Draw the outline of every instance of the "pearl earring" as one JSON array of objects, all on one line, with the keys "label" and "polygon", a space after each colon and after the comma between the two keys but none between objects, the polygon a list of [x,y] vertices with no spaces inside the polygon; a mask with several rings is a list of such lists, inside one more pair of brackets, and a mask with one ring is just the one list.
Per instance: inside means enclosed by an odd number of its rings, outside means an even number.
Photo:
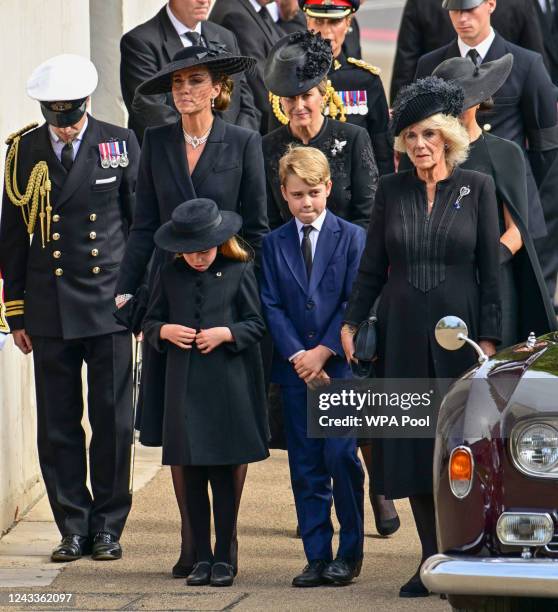
[{"label": "pearl earring", "polygon": [[215,99],[213,96],[211,99],[211,108],[214,109],[215,107]]}]

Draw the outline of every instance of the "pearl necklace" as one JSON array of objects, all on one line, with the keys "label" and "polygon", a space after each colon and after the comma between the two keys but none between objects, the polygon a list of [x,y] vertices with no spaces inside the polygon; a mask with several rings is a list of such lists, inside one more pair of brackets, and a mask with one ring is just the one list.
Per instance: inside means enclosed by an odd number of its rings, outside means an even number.
[{"label": "pearl necklace", "polygon": [[186,132],[184,128],[182,128],[183,133],[186,143],[190,145],[193,149],[197,149],[201,145],[205,144],[208,139],[212,126],[210,126],[206,133],[200,137],[190,135]]}]

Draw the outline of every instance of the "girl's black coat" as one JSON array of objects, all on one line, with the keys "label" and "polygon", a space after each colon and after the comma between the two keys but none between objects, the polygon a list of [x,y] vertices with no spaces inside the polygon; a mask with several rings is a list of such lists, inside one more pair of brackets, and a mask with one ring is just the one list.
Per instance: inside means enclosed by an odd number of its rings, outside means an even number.
[{"label": "girl's black coat", "polygon": [[[241,464],[261,460],[267,457],[268,430],[262,366],[258,343],[266,329],[261,314],[258,290],[252,264],[232,261],[219,256],[206,272],[196,272],[179,258],[163,266],[155,285],[144,325],[145,338],[159,351],[167,353],[163,427],[163,463],[169,465],[222,465]],[[197,329],[225,326],[230,328],[236,342],[222,344],[208,354],[202,354],[194,344],[188,351],[158,337],[163,323],[174,323]]]}]

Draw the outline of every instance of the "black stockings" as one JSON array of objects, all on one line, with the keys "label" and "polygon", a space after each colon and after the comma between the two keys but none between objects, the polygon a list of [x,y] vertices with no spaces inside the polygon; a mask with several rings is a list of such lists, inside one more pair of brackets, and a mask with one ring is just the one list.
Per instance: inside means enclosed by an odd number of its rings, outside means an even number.
[{"label": "black stockings", "polygon": [[393,500],[387,500],[384,495],[374,493],[373,482],[372,449],[372,444],[366,444],[368,445],[361,446],[360,449],[368,474],[369,480],[369,497],[376,523],[387,520],[396,518],[398,514],[394,504]]},{"label": "black stockings", "polygon": [[422,548],[421,565],[429,557],[437,553],[437,546],[435,516],[434,499],[432,494],[423,494],[409,497],[410,503],[417,529]]},{"label": "black stockings", "polygon": [[[212,561],[230,563],[231,559],[230,550],[236,519],[235,487],[233,475],[233,466],[186,466],[184,470],[186,489],[186,503],[194,540],[198,561]],[[210,482],[213,496],[213,513],[216,538],[214,555],[212,554],[210,524],[210,505],[208,489]]]}]

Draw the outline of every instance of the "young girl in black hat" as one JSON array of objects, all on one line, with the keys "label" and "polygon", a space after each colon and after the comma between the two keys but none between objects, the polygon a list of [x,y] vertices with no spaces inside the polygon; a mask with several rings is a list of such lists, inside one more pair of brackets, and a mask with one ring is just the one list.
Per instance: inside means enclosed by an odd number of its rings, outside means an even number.
[{"label": "young girl in black hat", "polygon": [[[176,257],[162,268],[154,289],[144,324],[145,337],[156,349],[167,353],[163,429],[163,464],[185,466],[187,507],[191,522],[198,561],[187,579],[189,585],[231,586],[235,570],[231,564],[230,551],[236,515],[233,470],[235,465],[263,460],[268,456],[267,442],[268,436],[262,364],[258,345],[265,328],[260,309],[257,285],[249,255],[235,238],[243,221],[237,213],[219,210],[213,200],[197,199],[182,204],[174,210],[171,221],[164,224],[155,234],[155,243],[162,249],[176,253]],[[213,492],[213,511],[216,535],[215,550],[211,550],[209,481]]]}]

